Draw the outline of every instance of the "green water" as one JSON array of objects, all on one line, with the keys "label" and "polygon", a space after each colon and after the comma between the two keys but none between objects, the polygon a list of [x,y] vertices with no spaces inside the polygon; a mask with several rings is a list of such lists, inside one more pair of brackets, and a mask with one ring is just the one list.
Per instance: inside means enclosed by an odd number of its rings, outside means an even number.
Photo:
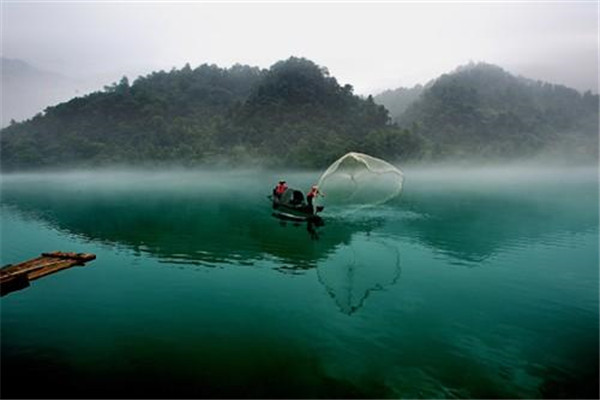
[{"label": "green water", "polygon": [[[98,259],[83,267],[70,269],[34,282],[30,288],[1,297],[2,397],[236,397],[487,398],[598,397],[599,308],[598,303],[598,175],[596,169],[443,169],[439,170],[405,170],[406,180],[401,198],[370,210],[327,206],[323,215],[325,226],[313,229],[273,219],[266,196],[281,173],[176,171],[157,173],[113,172],[2,176],[1,265],[22,261],[52,250],[96,253]],[[289,184],[305,189],[319,177],[318,172],[286,174]]]}]

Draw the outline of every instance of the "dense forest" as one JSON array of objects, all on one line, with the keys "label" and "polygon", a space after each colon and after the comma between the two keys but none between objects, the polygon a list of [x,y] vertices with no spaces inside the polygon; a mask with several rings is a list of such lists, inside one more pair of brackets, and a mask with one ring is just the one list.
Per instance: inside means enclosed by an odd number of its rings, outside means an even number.
[{"label": "dense forest", "polygon": [[481,63],[466,65],[423,86],[419,85],[411,89],[403,88],[382,93],[374,100],[392,110],[391,119],[399,125],[410,129],[412,133],[422,136],[429,144],[428,152],[436,158],[501,157],[522,158],[536,156],[570,158],[576,161],[591,161],[598,159],[599,108],[598,95],[592,95],[589,91],[583,94],[561,85],[556,85],[514,76],[494,65]]},{"label": "dense forest", "polygon": [[387,110],[370,98],[364,99],[354,95],[351,85],[342,86],[323,68],[306,59],[292,58],[275,64],[268,70],[238,65],[225,69],[212,65],[202,65],[194,69],[187,65],[179,70],[157,72],[137,79],[131,85],[126,78],[98,92],[46,109],[44,113],[22,123],[13,124],[2,131],[2,166],[4,170],[60,166],[137,165],[176,164],[187,165],[213,164],[225,160],[229,162],[260,163],[305,167],[325,165],[343,153],[357,148],[384,156],[401,155],[421,149],[420,139],[390,124]]},{"label": "dense forest", "polygon": [[48,108],[30,120],[12,124],[0,132],[1,168],[6,171],[55,167],[89,167],[109,165],[212,165],[223,162],[298,167],[323,167],[347,151],[361,151],[393,161],[426,160],[454,157],[464,158],[482,156],[523,157],[558,148],[568,148],[572,157],[597,158],[598,122],[598,95],[582,94],[568,88],[514,77],[497,67],[483,64],[470,65],[443,76],[425,86],[386,92],[375,98],[356,96],[351,85],[341,86],[327,70],[309,60],[293,57],[277,63],[267,70],[239,65],[228,68],[206,65],[156,72],[130,82],[125,78],[97,92]]}]

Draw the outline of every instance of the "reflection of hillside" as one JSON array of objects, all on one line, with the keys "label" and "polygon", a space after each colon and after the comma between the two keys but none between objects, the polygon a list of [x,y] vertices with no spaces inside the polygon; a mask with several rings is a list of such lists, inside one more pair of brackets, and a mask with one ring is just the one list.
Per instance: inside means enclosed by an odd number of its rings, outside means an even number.
[{"label": "reflection of hillside", "polygon": [[[65,185],[57,181],[3,182],[2,203],[21,213],[46,222],[55,228],[95,241],[125,246],[141,253],[147,253],[169,264],[213,266],[221,264],[249,264],[266,259],[274,259],[282,272],[295,272],[316,267],[319,278],[342,311],[349,313],[358,308],[373,289],[393,283],[399,273],[396,248],[388,250],[404,241],[414,241],[443,252],[459,262],[478,263],[502,250],[540,243],[557,243],[576,234],[585,233],[598,228],[598,183],[587,178],[572,182],[564,179],[560,185],[555,182],[487,182],[445,181],[409,180],[401,197],[395,203],[347,215],[331,208],[324,213],[325,226],[319,229],[319,240],[312,240],[305,225],[284,224],[272,217],[265,189],[271,183],[246,177],[222,178],[216,184],[208,183],[206,177],[191,175],[180,179],[181,183],[171,184],[166,180],[139,183],[133,176],[121,180],[119,184],[75,184]],[[374,239],[387,237],[382,246]]]},{"label": "reflection of hillside", "polygon": [[[461,261],[476,262],[486,259],[502,248],[524,246],[530,243],[561,240],[565,234],[574,234],[598,228],[598,192],[597,173],[573,180],[574,173],[566,170],[562,175],[540,180],[493,179],[494,173],[469,180],[449,174],[443,179],[409,179],[400,200],[383,208],[357,213],[365,218],[359,220],[333,217],[331,209],[325,212],[326,226],[320,229],[319,240],[311,240],[305,226],[289,223],[283,226],[271,216],[265,188],[274,180],[266,176],[239,176],[232,173],[214,178],[212,174],[170,174],[155,180],[145,180],[143,175],[109,177],[108,181],[101,175],[85,179],[38,179],[33,182],[14,180],[3,183],[2,202],[51,223],[55,227],[93,240],[123,245],[141,252],[147,252],[169,262],[195,263],[209,266],[224,262],[235,263],[248,263],[267,257],[274,257],[282,262],[284,268],[313,268],[318,261],[326,259],[340,245],[350,243],[354,234],[373,230],[419,242],[448,254]],[[405,218],[407,210],[416,218]],[[303,176],[293,178],[302,183]]]},{"label": "reflection of hillside", "polygon": [[319,240],[311,240],[305,225],[285,224],[271,217],[269,203],[261,196],[244,195],[240,197],[233,193],[223,194],[199,191],[184,191],[136,190],[108,193],[95,188],[82,191],[71,191],[55,187],[44,187],[42,191],[28,187],[24,189],[11,188],[3,193],[3,204],[7,204],[23,213],[48,222],[54,227],[92,240],[126,246],[140,252],[147,252],[168,262],[211,266],[221,263],[248,263],[267,257],[275,257],[286,266],[310,268],[339,244],[348,242],[354,232],[363,228],[333,222],[333,226],[322,228]]},{"label": "reflection of hillside", "polygon": [[442,185],[424,184],[408,187],[397,207],[415,212],[420,218],[411,218],[387,225],[385,230],[395,235],[418,241],[428,246],[446,253],[460,260],[468,262],[479,262],[495,254],[498,249],[525,246],[533,243],[556,242],[562,240],[566,235],[582,233],[598,227],[598,183],[588,182],[557,185],[534,183],[530,185],[490,184],[474,188],[455,187],[448,183]]},{"label": "reflection of hillside", "polygon": [[282,273],[295,273],[315,267],[319,279],[342,312],[350,314],[360,308],[371,292],[395,283],[400,273],[398,247],[373,233],[384,225],[382,218],[371,218],[350,222],[342,218],[325,216],[325,226],[319,229],[318,241],[307,230],[306,224],[285,223],[272,217],[269,202],[262,196],[242,191],[226,190],[169,190],[153,189],[145,185],[123,190],[107,190],[100,185],[93,185],[84,189],[75,189],[53,184],[36,185],[20,184],[11,186],[3,194],[2,202],[6,211],[19,213],[51,225],[53,228],[94,241],[126,247],[141,253],[147,253],[169,264],[212,266],[224,264],[250,264],[265,259],[275,259]]}]

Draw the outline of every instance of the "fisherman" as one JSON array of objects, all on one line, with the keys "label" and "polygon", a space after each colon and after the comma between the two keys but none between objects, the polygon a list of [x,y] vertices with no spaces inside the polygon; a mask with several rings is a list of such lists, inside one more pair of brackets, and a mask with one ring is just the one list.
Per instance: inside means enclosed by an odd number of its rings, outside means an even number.
[{"label": "fisherman", "polygon": [[284,192],[288,189],[288,187],[285,180],[280,180],[275,188],[274,187],[273,193],[275,197],[279,199]]},{"label": "fisherman", "polygon": [[310,190],[306,196],[307,202],[309,207],[312,214],[314,214],[313,199],[319,195],[324,196],[326,195],[320,191],[319,192],[318,186],[314,185],[313,185]]}]

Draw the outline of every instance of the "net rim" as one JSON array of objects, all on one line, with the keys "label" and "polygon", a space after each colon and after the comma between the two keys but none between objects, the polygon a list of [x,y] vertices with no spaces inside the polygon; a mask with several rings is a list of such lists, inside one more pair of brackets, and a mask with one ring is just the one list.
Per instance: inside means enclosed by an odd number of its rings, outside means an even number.
[{"label": "net rim", "polygon": [[[321,188],[326,177],[336,172],[344,161],[349,158],[352,159],[365,166],[368,171],[378,174],[387,174],[389,173],[397,175],[401,178],[398,186],[394,193],[375,204],[382,204],[397,196],[401,193],[404,180],[404,173],[399,168],[384,160],[359,152],[349,152],[344,155],[332,163],[321,175],[318,181],[318,187]],[[374,163],[378,163],[384,166],[386,168],[374,168],[368,163],[369,159]]]}]

